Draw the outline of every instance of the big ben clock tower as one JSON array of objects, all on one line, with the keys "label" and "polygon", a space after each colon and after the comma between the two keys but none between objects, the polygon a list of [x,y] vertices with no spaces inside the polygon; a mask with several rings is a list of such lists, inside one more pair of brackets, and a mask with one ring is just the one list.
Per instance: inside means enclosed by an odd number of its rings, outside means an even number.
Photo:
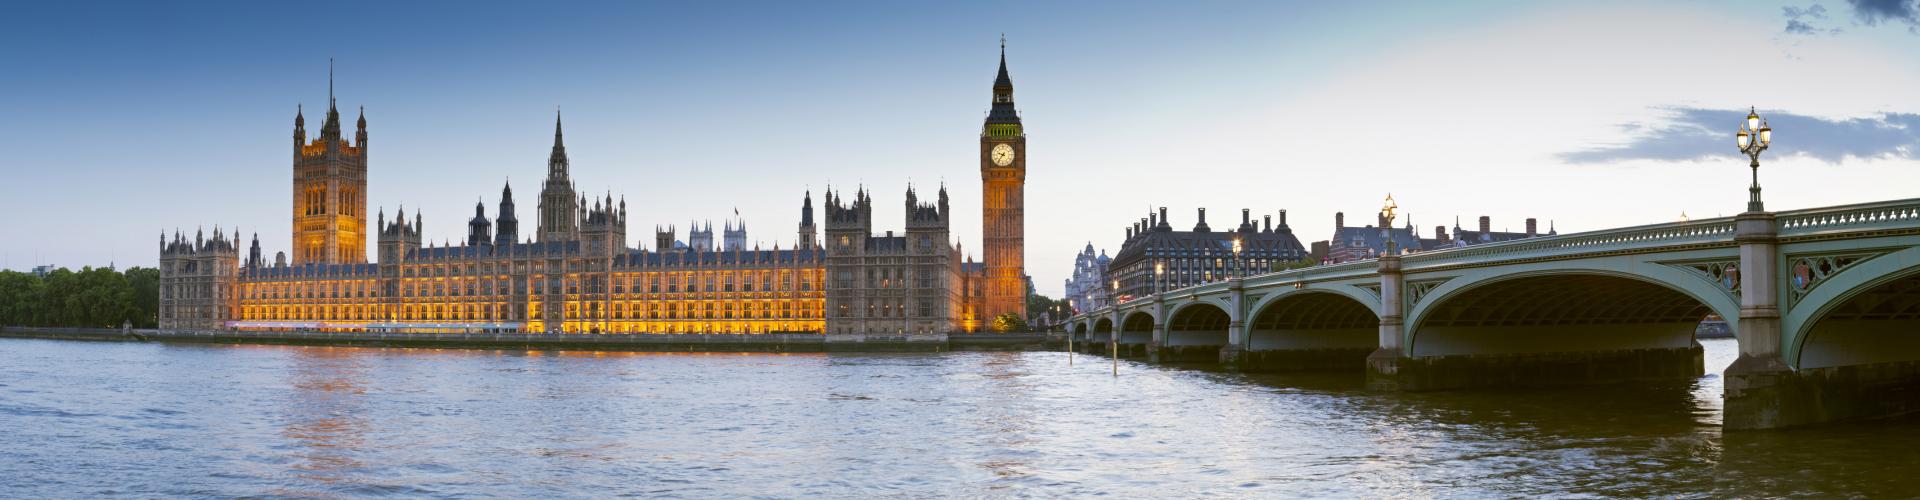
[{"label": "big ben clock tower", "polygon": [[1024,184],[1026,169],[1026,136],[1013,100],[1013,88],[1008,74],[1005,57],[1005,42],[1003,37],[998,74],[992,88],[992,104],[980,138],[981,173],[983,184],[983,237],[985,273],[985,295],[978,317],[987,324],[1003,314],[1011,313],[1024,319],[1026,295],[1024,267]]}]

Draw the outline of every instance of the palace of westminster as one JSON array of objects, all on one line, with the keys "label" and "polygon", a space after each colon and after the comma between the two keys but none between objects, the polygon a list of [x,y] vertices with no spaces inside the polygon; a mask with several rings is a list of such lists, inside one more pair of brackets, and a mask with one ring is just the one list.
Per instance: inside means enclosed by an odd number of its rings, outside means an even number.
[{"label": "palace of westminster", "polygon": [[[478,204],[463,245],[423,245],[421,212],[367,212],[368,136],[363,109],[352,143],[345,138],[330,87],[329,106],[317,139],[308,137],[301,112],[294,117],[291,262],[285,252],[268,262],[256,236],[243,257],[237,233],[160,236],[160,327],[164,329],[219,329],[424,332],[709,333],[940,333],[980,331],[1002,314],[1025,315],[1023,196],[1026,165],[1025,133],[1014,104],[1003,44],[990,107],[980,138],[984,259],[974,263],[950,238],[951,209],[944,185],[930,204],[908,187],[904,232],[873,233],[870,194],[863,187],[847,198],[829,189],[824,195],[824,234],[817,224],[810,192],[803,197],[796,243],[789,249],[746,249],[745,222],[727,222],[720,246],[714,245],[712,225],[691,227],[683,244],[673,229],[657,227],[652,249],[628,247],[626,201],[583,196],[573,184],[558,116],[545,179],[538,197],[536,226],[522,238],[511,186],[504,187],[492,221]],[[367,239],[376,240],[377,262],[367,262]]]}]

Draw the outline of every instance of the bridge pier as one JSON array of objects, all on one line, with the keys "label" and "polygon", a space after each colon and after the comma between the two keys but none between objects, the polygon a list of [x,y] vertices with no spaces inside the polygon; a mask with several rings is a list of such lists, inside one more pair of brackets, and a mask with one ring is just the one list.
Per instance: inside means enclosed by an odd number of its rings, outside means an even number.
[{"label": "bridge pier", "polygon": [[1381,302],[1378,330],[1378,348],[1366,358],[1367,388],[1375,390],[1408,390],[1405,386],[1417,378],[1417,369],[1413,367],[1401,345],[1404,338],[1403,317],[1405,304],[1401,297],[1405,285],[1400,256],[1390,254],[1379,257],[1377,267],[1381,280],[1380,296]]},{"label": "bridge pier", "polygon": [[1610,351],[1578,351],[1520,354],[1464,355],[1419,357],[1383,356],[1378,351],[1368,358],[1370,388],[1381,390],[1417,391],[1507,387],[1541,387],[1638,381],[1681,380],[1696,378],[1704,374],[1704,349],[1696,342],[1685,348],[1656,348]]}]

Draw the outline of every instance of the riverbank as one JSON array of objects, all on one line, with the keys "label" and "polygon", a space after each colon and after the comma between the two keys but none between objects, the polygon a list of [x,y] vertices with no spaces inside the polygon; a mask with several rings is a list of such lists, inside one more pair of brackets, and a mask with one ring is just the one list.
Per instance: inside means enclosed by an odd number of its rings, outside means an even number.
[{"label": "riverbank", "polygon": [[916,352],[1046,350],[1063,341],[1047,334],[951,334],[876,335],[858,334],[578,334],[488,333],[450,334],[215,331],[168,331],[135,329],[44,328],[0,327],[0,338],[30,338],[87,341],[145,341],[195,343],[308,345],[376,347],[611,351],[664,352]]}]

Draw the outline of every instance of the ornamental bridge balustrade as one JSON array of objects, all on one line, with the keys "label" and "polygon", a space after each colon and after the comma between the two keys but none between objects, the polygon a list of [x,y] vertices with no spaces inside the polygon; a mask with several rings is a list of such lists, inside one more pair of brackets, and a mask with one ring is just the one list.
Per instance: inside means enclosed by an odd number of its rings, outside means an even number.
[{"label": "ornamental bridge balustrade", "polygon": [[1067,325],[1092,352],[1118,341],[1121,354],[1161,361],[1210,361],[1245,370],[1366,369],[1370,387],[1392,391],[1588,383],[1695,377],[1705,372],[1695,330],[1708,315],[1720,317],[1737,336],[1741,357],[1727,372],[1728,428],[1763,428],[1920,410],[1920,396],[1886,396],[1920,392],[1920,200],[1893,201],[1659,224],[1535,238],[1263,274],[1149,295],[1072,318]]}]

